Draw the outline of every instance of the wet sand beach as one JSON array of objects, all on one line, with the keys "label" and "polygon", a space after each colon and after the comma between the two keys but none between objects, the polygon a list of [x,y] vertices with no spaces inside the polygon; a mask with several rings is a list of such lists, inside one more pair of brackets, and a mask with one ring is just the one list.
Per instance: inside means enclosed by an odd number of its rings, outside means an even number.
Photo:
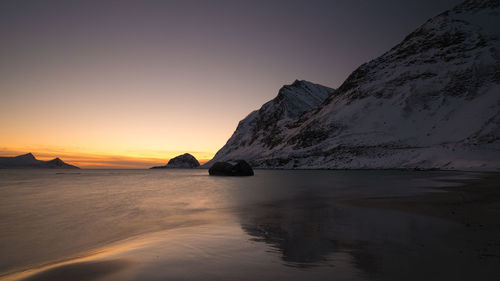
[{"label": "wet sand beach", "polygon": [[[395,210],[407,213],[420,214],[430,217],[441,218],[457,224],[455,231],[444,236],[436,237],[436,242],[441,243],[441,247],[429,253],[426,258],[444,267],[449,266],[451,271],[454,266],[457,280],[499,280],[500,273],[500,172],[483,172],[476,178],[470,179],[446,180],[446,182],[458,184],[453,186],[437,187],[435,191],[446,191],[444,192],[430,192],[404,197],[391,197],[367,198],[356,200],[345,200],[345,204],[367,208]],[[444,259],[440,258],[441,248],[450,251],[450,255]],[[438,279],[439,274],[436,270],[434,278]],[[427,278],[422,275],[422,280]]]},{"label": "wet sand beach", "polygon": [[[496,280],[500,277],[499,173],[364,171],[258,171],[255,177],[246,179],[211,178],[198,171],[150,171],[78,175],[43,175],[45,185],[58,184],[54,190],[39,190],[38,185],[41,177],[23,184],[33,193],[37,190],[36,200],[49,204],[51,231],[40,228],[45,237],[37,233],[19,234],[20,238],[4,233],[0,242],[10,252],[3,252],[1,259],[12,264],[8,269],[4,264],[1,280],[318,280]],[[2,224],[8,232],[26,228],[25,223],[17,225],[5,216],[21,215],[4,206]],[[70,191],[54,202],[47,199],[64,186],[68,192],[68,179],[74,184]],[[24,191],[11,189],[10,200],[28,200]],[[47,223],[47,218],[29,215],[30,226]],[[95,229],[82,235],[72,230],[79,225],[84,229]],[[3,191],[20,179],[11,175]],[[66,220],[59,208],[71,213],[74,220]],[[115,183],[116,190],[103,191],[103,187]],[[58,205],[61,198],[73,203],[69,209],[67,204]],[[83,213],[90,205],[97,213]],[[91,182],[100,182],[95,188],[88,188]],[[53,237],[65,237],[60,243]],[[32,211],[42,210],[41,204]],[[36,261],[32,253],[39,253]],[[104,194],[111,196],[101,201]],[[186,178],[194,179],[187,184]],[[123,196],[116,197],[119,190]],[[30,257],[33,262],[25,264]]]},{"label": "wet sand beach", "polygon": [[446,180],[453,183],[458,183],[458,186],[440,187],[436,190],[447,192],[431,192],[405,197],[394,197],[368,198],[357,200],[346,200],[346,204],[371,208],[379,208],[395,210],[441,218],[455,222],[464,227],[463,243],[456,245],[463,248],[459,252],[469,251],[467,254],[481,260],[496,260],[500,263],[500,173],[481,173],[480,177],[474,179]]}]

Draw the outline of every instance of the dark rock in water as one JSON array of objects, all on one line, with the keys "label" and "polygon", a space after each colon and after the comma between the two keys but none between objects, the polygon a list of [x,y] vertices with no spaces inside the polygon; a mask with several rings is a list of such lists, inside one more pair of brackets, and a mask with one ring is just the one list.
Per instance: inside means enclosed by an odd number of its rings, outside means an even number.
[{"label": "dark rock in water", "polygon": [[21,155],[14,157],[0,157],[0,168],[15,169],[32,169],[30,168],[36,169],[40,168],[61,169],[79,169],[78,167],[65,163],[61,159],[57,158],[47,161],[38,160],[34,157],[32,153],[26,153],[28,154]]},{"label": "dark rock in water", "polygon": [[188,153],[184,153],[186,154],[180,155],[169,160],[168,164],[164,166],[160,166],[152,167],[152,169],[171,168],[195,168],[200,166],[200,165],[196,158],[190,154]]},{"label": "dark rock in water", "polygon": [[253,176],[254,174],[252,167],[244,160],[239,160],[235,162],[215,162],[209,170],[209,175],[220,176]]}]

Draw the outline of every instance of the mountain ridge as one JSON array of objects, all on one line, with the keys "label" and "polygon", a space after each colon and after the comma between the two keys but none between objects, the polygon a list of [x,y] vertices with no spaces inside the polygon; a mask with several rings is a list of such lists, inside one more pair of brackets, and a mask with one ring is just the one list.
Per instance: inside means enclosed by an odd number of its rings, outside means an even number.
[{"label": "mountain ridge", "polygon": [[40,168],[57,169],[55,168],[62,169],[80,169],[79,167],[72,165],[66,163],[59,158],[55,158],[51,160],[45,161],[36,159],[32,152],[12,157],[0,157],[0,169],[19,169]]},{"label": "mountain ridge", "polygon": [[[208,167],[218,160],[224,161],[229,159],[219,159],[221,155],[231,154],[232,148],[234,146],[248,147],[253,145],[258,146],[263,149],[276,147],[282,140],[281,132],[283,124],[299,117],[309,110],[313,109],[335,91],[334,89],[307,81],[303,80],[295,80],[292,84],[284,85],[278,92],[277,96],[264,104],[261,108],[252,112],[239,122],[237,128],[224,147],[216,153],[213,159],[204,164],[203,167]],[[237,160],[241,155],[248,159],[248,155],[254,153],[251,151],[244,151],[246,152],[233,154],[229,160]]]},{"label": "mountain ridge", "polygon": [[[271,145],[253,145],[252,140],[259,140],[258,136],[250,136],[248,143],[230,141],[237,136],[241,139],[249,136],[239,126],[229,141],[213,158],[219,161],[246,159],[255,167],[265,168],[346,169],[389,169],[393,168],[442,169],[479,169],[494,170],[500,168],[500,56],[500,16],[500,1],[468,0],[426,22],[407,36],[398,44],[382,55],[358,67],[333,94],[329,94],[322,103],[304,112],[298,117],[275,121],[271,118],[266,128],[272,128],[268,137],[275,140]],[[240,122],[247,123],[254,112]]]}]

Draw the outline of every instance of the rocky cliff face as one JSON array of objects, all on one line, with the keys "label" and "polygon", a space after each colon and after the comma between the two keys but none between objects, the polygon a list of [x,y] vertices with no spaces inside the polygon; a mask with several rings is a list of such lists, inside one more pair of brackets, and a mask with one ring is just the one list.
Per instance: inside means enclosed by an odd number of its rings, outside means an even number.
[{"label": "rocky cliff face", "polygon": [[195,168],[200,166],[200,165],[196,158],[190,154],[186,153],[170,159],[167,165],[163,166],[151,167],[155,169],[162,168]]},{"label": "rocky cliff face", "polygon": [[334,90],[330,88],[309,82],[297,80],[290,85],[283,86],[279,91],[277,97],[266,103],[258,110],[252,112],[244,119],[239,122],[236,130],[223,148],[217,152],[213,159],[205,164],[206,168],[217,161],[235,160],[242,159],[254,159],[260,157],[264,152],[273,150],[281,144],[287,136],[287,124],[295,120],[305,113],[315,108],[325,100]]},{"label": "rocky cliff face", "polygon": [[[217,161],[236,159],[248,159],[253,166],[277,168],[404,168],[481,169],[492,170],[500,168],[500,27],[500,0],[469,0],[431,19],[406,37],[403,41],[381,56],[361,66],[353,72],[341,86],[322,103],[290,118],[266,118],[264,129],[268,134],[263,136],[244,126],[258,117],[255,111],[242,121],[229,141],[216,155]],[[269,114],[283,110],[279,106]]]},{"label": "rocky cliff face", "polygon": [[61,159],[57,158],[47,161],[38,160],[30,153],[25,154],[14,157],[0,157],[0,168],[14,169],[37,168],[52,168],[73,169],[79,169],[78,167],[65,163]]}]

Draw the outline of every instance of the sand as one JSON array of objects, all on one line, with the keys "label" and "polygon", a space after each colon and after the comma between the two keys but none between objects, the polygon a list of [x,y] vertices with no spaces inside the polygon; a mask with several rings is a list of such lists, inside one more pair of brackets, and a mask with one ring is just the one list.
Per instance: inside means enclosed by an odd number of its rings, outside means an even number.
[{"label": "sand", "polygon": [[[375,197],[352,200],[342,200],[324,197],[298,197],[287,200],[276,200],[265,203],[251,204],[241,208],[220,210],[218,223],[185,227],[148,234],[105,248],[104,254],[51,266],[18,276],[22,280],[234,280],[326,280],[332,277],[341,280],[500,280],[500,173],[465,174],[476,179],[445,180],[456,185],[431,189],[415,195],[392,197]],[[20,280],[14,276],[11,280]]]}]

